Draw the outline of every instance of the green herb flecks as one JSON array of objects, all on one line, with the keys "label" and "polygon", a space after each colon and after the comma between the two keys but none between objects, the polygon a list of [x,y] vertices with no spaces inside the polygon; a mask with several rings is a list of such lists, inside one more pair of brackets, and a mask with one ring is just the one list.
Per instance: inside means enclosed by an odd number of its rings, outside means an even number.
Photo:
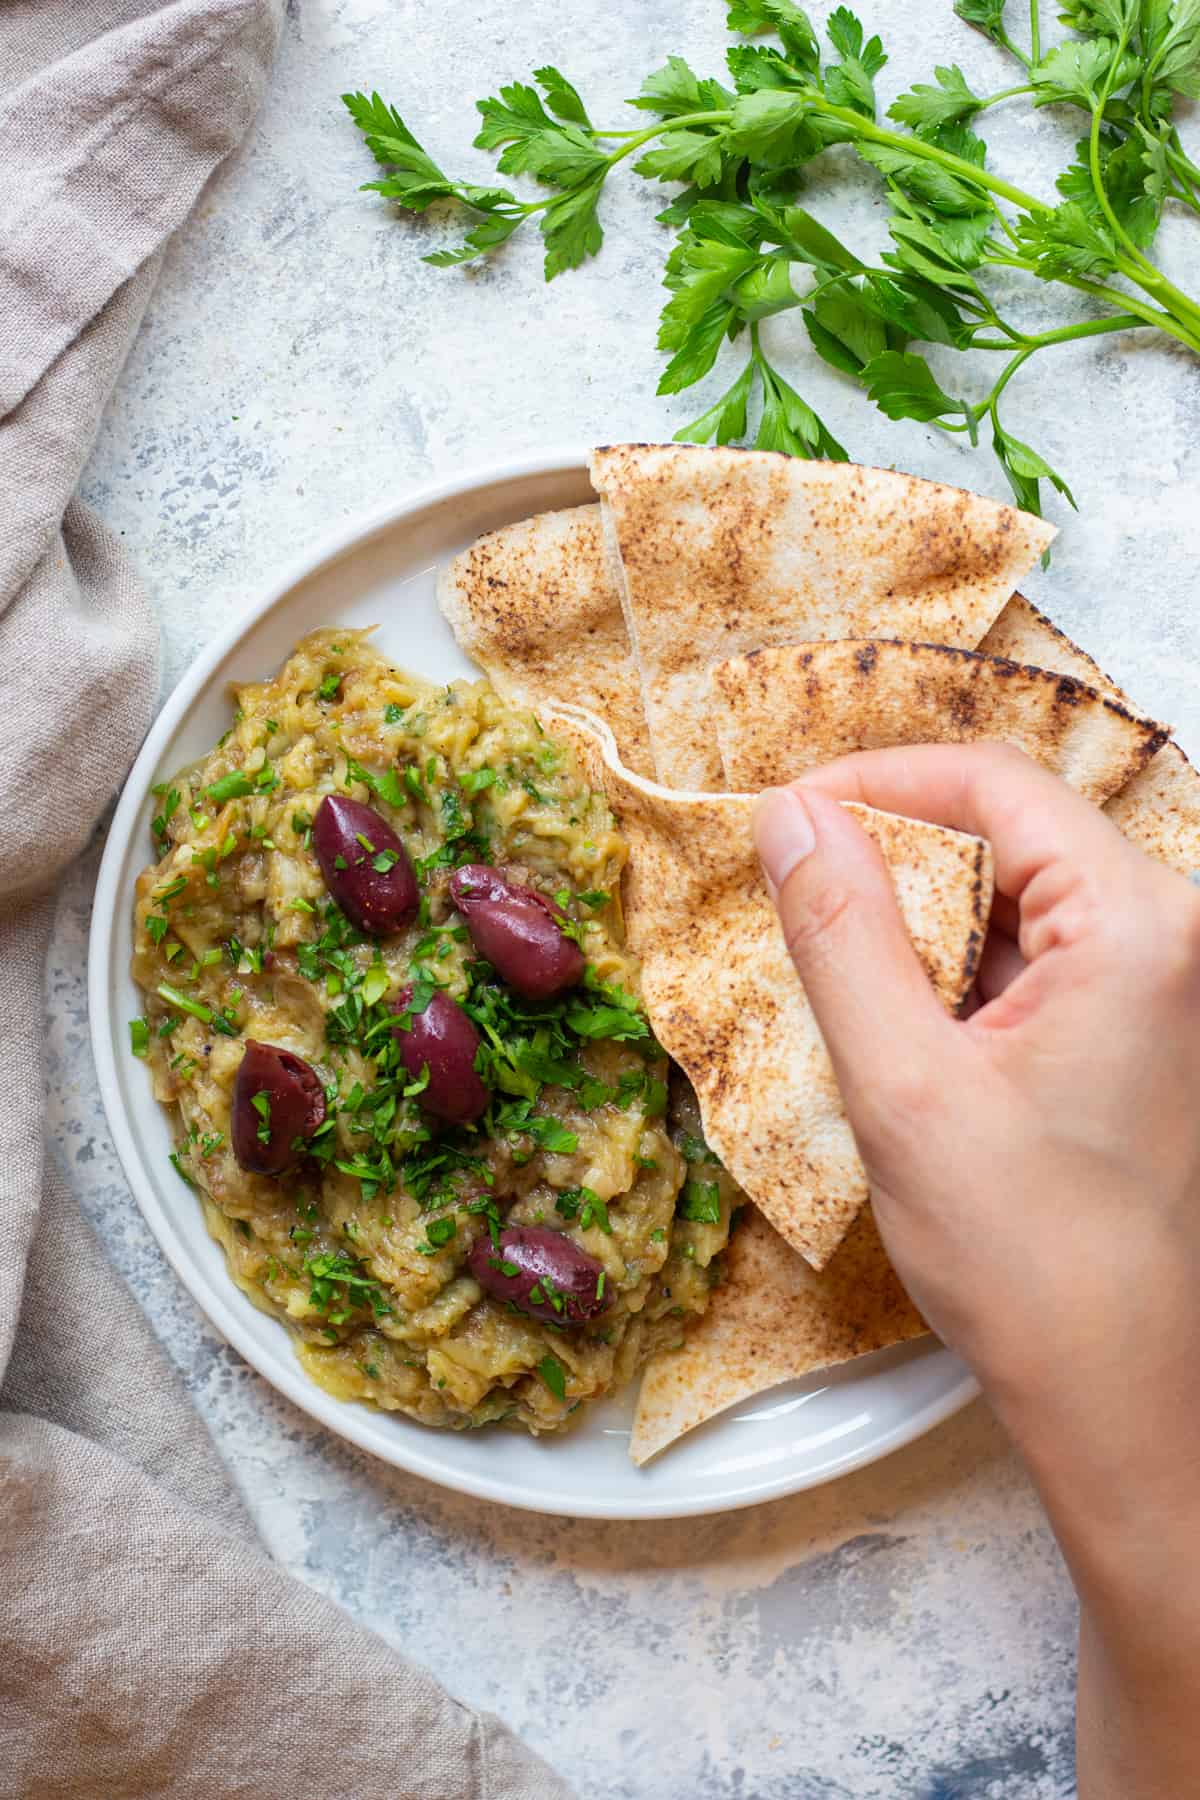
[{"label": "green herb flecks", "polygon": [[719,1224],[721,1216],[720,1188],[718,1183],[689,1179],[684,1185],[677,1207],[678,1216],[694,1223]]},{"label": "green herb flecks", "polygon": [[538,1363],[538,1372],[544,1384],[559,1402],[566,1400],[566,1371],[558,1358],[548,1354]]},{"label": "green herb flecks", "polygon": [[160,809],[151,822],[151,831],[159,853],[166,849],[169,839],[168,826],[171,819],[179,807],[181,796],[178,789],[166,783],[154,784],[151,793],[162,802]]},{"label": "green herb flecks", "polygon": [[331,1326],[345,1324],[357,1309],[368,1309],[376,1317],[386,1316],[392,1311],[378,1282],[363,1273],[365,1266],[363,1259],[325,1252],[305,1260],[304,1272],[310,1279],[309,1304],[323,1314]]},{"label": "green herb flecks", "polygon": [[265,1089],[254,1094],[251,1099],[251,1104],[259,1119],[255,1136],[260,1144],[269,1145],[271,1138],[271,1108],[270,1095]]}]

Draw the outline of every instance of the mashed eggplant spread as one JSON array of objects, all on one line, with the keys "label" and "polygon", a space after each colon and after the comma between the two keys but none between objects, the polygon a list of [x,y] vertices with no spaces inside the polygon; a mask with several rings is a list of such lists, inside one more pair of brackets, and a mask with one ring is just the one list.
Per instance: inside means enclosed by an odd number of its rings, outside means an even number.
[{"label": "mashed eggplant spread", "polygon": [[324,1389],[446,1427],[505,1421],[536,1433],[561,1428],[582,1401],[615,1391],[705,1307],[738,1192],[699,1138],[692,1099],[653,1039],[638,999],[638,968],[622,942],[619,885],[626,849],[604,801],[583,782],[571,754],[482,683],[436,687],[394,669],[358,632],[322,630],[304,639],[274,680],[237,689],[234,723],[210,755],[157,789],[156,861],[138,880],[133,973],[147,1000],[131,1036],[175,1125],[177,1171],[197,1192],[236,1281],[255,1302],[289,1324],[308,1372]]}]

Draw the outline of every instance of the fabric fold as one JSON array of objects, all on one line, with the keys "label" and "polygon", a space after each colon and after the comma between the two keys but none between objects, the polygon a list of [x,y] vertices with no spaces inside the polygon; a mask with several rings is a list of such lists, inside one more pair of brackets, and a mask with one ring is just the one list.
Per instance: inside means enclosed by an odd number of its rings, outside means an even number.
[{"label": "fabric fold", "polygon": [[153,287],[166,241],[252,120],[267,79],[283,0],[47,1],[0,10],[0,845],[0,953],[6,1105],[0,1111],[0,1749],[3,1792],[19,1800],[306,1800],[329,1783],[360,1800],[570,1800],[570,1789],[496,1720],[463,1706],[378,1637],[274,1566],[185,1389],[56,1170],[43,1168],[42,990],[55,889],[122,782],[154,710],[158,670],[158,627],[118,538],[71,495]]},{"label": "fabric fold", "polygon": [[[115,25],[0,98],[0,169],[21,171],[0,192],[0,417],[18,406],[54,360],[189,212],[208,176],[241,140],[260,101],[263,70],[273,49],[275,9],[261,0],[178,0],[173,4]],[[23,30],[40,28],[36,17]],[[222,104],[211,104],[218,87]]]}]

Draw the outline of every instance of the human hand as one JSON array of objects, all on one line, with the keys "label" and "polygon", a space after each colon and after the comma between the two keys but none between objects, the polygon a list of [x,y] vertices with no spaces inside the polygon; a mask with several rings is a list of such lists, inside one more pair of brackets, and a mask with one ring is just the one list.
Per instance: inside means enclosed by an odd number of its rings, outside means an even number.
[{"label": "human hand", "polygon": [[[1200,1519],[1200,892],[1129,845],[1101,813],[1015,750],[984,745],[893,750],[851,756],[761,800],[755,834],[794,960],[826,1040],[870,1181],[877,1221],[896,1268],[932,1327],[971,1363],[1037,1480],[1085,1602],[1080,1702],[1098,1722],[1080,1741],[1081,1793],[1133,1797],[1200,1793],[1200,1751],[1195,1746],[1196,1681],[1156,1738],[1165,1757],[1183,1754],[1187,1764],[1158,1760],[1150,1717],[1180,1693],[1179,1665],[1200,1652],[1200,1592],[1192,1573]],[[881,858],[838,800],[851,800],[980,834],[992,842],[998,891],[973,1012],[955,1021],[939,1005],[905,933]],[[1119,1748],[1095,1751],[1105,1733]]]}]

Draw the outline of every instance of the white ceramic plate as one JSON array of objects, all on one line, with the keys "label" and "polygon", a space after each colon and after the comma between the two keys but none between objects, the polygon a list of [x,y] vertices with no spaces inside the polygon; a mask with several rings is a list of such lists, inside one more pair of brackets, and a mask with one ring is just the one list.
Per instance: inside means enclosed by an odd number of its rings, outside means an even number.
[{"label": "white ceramic plate", "polygon": [[743,1506],[819,1484],[909,1442],[964,1405],[977,1389],[959,1361],[931,1342],[881,1353],[824,1376],[790,1384],[713,1420],[640,1472],[627,1459],[631,1399],[597,1404],[567,1437],[537,1441],[501,1431],[453,1434],[334,1399],[306,1379],[284,1327],[256,1309],[233,1284],[196,1203],[168,1163],[170,1139],[166,1116],[152,1097],[146,1071],[129,1053],[127,1022],[142,1010],[129,972],[134,881],[150,856],[151,784],[207,751],[229,724],[227,682],[262,677],[276,668],[303,634],[321,625],[379,626],[377,642],[400,665],[441,680],[478,673],[459,651],[435,604],[435,568],[481,533],[510,521],[593,498],[580,453],[530,459],[439,485],[350,526],[294,567],[193,665],[165,706],[141,750],[115,815],[98,882],[90,940],[89,995],[93,1046],[106,1111],[123,1167],[142,1212],[173,1268],[216,1328],[274,1386],[329,1429],[389,1462],[453,1489],[511,1505],[556,1514],[630,1519],[680,1516]]}]

